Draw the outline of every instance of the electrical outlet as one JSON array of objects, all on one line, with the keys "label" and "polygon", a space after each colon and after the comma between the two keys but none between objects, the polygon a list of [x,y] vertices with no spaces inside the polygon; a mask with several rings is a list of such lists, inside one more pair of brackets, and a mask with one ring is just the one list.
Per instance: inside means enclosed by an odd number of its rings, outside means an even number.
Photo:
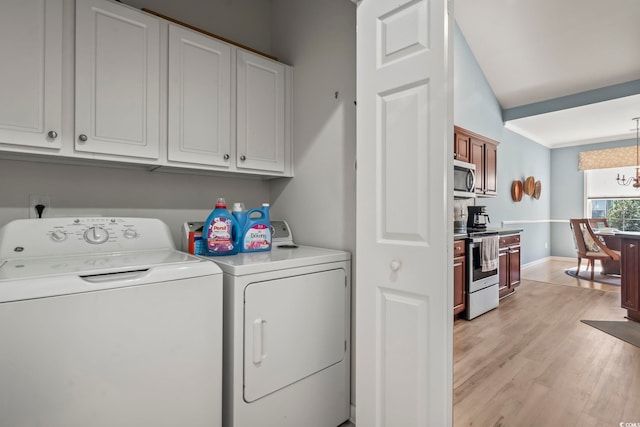
[{"label": "electrical outlet", "polygon": [[28,218],[38,218],[38,213],[36,209],[36,205],[42,205],[45,207],[42,216],[43,218],[52,217],[51,199],[50,195],[29,195],[29,204],[28,208],[29,210],[28,214]]},{"label": "electrical outlet", "polygon": [[548,242],[545,242],[545,249],[548,249]]}]

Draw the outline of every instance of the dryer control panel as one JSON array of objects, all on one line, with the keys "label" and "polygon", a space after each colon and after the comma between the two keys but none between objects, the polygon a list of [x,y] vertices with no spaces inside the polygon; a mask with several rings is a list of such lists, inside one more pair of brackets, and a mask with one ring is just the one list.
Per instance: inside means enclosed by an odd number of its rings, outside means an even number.
[{"label": "dryer control panel", "polygon": [[51,218],[18,220],[10,222],[0,230],[0,259],[29,257],[121,252],[160,249],[175,249],[169,228],[160,220],[148,218],[90,217],[79,218]]}]

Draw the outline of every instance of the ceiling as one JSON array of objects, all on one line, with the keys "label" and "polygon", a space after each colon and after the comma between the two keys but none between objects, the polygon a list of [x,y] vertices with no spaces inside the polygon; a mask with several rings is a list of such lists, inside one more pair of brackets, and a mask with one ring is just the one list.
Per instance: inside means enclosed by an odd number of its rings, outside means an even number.
[{"label": "ceiling", "polygon": [[636,123],[632,118],[640,116],[640,0],[455,0],[456,21],[502,108],[506,127],[550,148],[636,138]]}]

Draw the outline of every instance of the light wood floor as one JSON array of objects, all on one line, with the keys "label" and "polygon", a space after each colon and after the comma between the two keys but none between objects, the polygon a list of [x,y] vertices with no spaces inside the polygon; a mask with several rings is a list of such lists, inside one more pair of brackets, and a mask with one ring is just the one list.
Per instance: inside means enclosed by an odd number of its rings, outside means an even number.
[{"label": "light wood floor", "polygon": [[574,267],[576,262],[547,261],[543,264],[523,270],[522,283],[515,295],[502,299],[499,308],[470,321],[458,320],[454,325],[454,426],[494,427],[617,426],[621,423],[640,423],[640,349],[584,324],[579,320],[624,320],[625,311],[620,306],[619,287],[595,284],[564,275],[564,269]]}]

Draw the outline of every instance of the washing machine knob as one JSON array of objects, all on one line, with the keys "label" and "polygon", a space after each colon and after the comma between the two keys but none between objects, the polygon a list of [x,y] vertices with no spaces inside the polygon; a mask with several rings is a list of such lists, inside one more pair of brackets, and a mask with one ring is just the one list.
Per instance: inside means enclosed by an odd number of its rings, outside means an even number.
[{"label": "washing machine knob", "polygon": [[85,231],[84,236],[85,241],[92,244],[100,244],[105,242],[108,240],[109,236],[108,232],[103,227],[97,226],[93,226]]},{"label": "washing machine knob", "polygon": [[123,232],[124,237],[128,239],[132,239],[138,237],[138,233],[134,230],[129,228],[127,230],[126,228]]},{"label": "washing machine knob", "polygon": [[55,230],[51,232],[51,239],[56,242],[61,242],[67,239],[67,235],[64,231],[60,230]]}]

